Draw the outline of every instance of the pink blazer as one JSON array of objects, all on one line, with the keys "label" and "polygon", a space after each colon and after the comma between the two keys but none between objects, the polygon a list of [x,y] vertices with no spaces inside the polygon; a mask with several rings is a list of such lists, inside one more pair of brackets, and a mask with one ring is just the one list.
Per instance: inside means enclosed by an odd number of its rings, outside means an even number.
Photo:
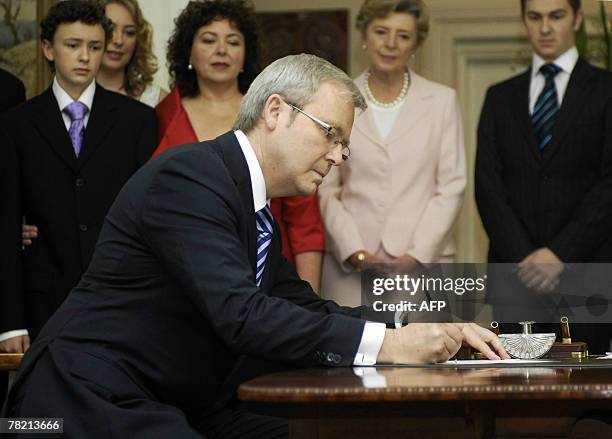
[{"label": "pink blazer", "polygon": [[[455,91],[448,87],[433,82],[411,72],[412,84],[386,142],[381,140],[372,115],[368,110],[362,113],[357,110],[351,137],[351,157],[345,164],[332,170],[319,190],[321,210],[327,234],[328,250],[341,265],[350,255],[362,248],[374,254],[381,247],[389,254],[396,257],[408,254],[423,262],[434,262],[454,255],[453,229],[462,205],[466,180],[465,148],[459,103]],[[364,92],[364,74],[354,81]]]}]

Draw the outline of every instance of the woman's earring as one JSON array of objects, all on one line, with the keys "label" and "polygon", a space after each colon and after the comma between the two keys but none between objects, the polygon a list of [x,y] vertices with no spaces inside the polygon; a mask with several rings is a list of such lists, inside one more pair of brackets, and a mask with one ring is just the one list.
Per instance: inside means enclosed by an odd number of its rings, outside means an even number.
[{"label": "woman's earring", "polygon": [[240,73],[243,73],[244,72],[244,68],[241,68],[240,71]]},{"label": "woman's earring", "polygon": [[193,67],[191,63],[189,63],[187,67],[187,69],[191,71],[192,69],[193,71]]},{"label": "woman's earring", "polygon": [[362,49],[365,50],[367,49],[367,46],[365,42],[362,44]]}]

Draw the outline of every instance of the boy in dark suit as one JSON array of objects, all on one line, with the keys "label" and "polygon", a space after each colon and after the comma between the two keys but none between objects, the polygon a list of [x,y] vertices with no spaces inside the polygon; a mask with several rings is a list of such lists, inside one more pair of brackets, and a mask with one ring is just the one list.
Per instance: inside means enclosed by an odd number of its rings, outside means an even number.
[{"label": "boy in dark suit", "polygon": [[[3,204],[0,226],[1,257],[0,262],[0,352],[24,352],[45,323],[63,301],[88,266],[105,214],[124,183],[149,157],[155,144],[156,122],[153,110],[129,98],[103,89],[94,82],[111,28],[102,8],[89,1],[74,0],[55,4],[41,23],[41,38],[44,55],[55,70],[53,85],[43,93],[3,116],[0,126],[0,143],[3,147],[3,159],[0,171],[0,198]],[[40,230],[40,236],[22,252],[21,246],[21,224],[24,218]]]},{"label": "boy in dark suit", "polygon": [[[518,263],[518,280],[531,291],[523,296],[524,303],[545,303],[545,293],[555,290],[567,262],[612,262],[612,74],[592,66],[580,58],[575,46],[576,32],[580,27],[583,19],[580,0],[521,0],[522,14],[528,37],[534,51],[531,69],[490,88],[483,107],[478,132],[478,144],[476,166],[476,200],[484,226],[490,238],[489,261],[499,263]],[[610,349],[610,323],[596,328],[588,324],[574,324],[573,339],[588,341],[590,353],[602,353]],[[508,300],[507,294],[490,289],[491,302]],[[511,292],[518,295],[520,287]],[[546,333],[557,327],[547,327]]]}]

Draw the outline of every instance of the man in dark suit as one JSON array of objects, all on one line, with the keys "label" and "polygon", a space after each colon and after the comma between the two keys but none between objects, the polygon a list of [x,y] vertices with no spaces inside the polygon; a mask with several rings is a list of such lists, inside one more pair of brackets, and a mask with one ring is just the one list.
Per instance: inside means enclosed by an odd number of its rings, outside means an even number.
[{"label": "man in dark suit", "polygon": [[[2,251],[0,266],[0,352],[24,352],[29,346],[30,338],[35,336],[77,283],[90,262],[103,220],[116,195],[127,180],[151,156],[156,134],[156,118],[153,110],[127,97],[107,91],[95,84],[94,77],[99,68],[110,29],[102,9],[89,1],[58,2],[41,23],[41,38],[45,57],[53,66],[55,73],[53,85],[45,92],[3,116],[0,126],[0,143],[3,147],[0,174],[0,199],[3,203],[0,236]],[[32,245],[21,251],[21,225],[24,220],[39,227],[40,235]]]},{"label": "man in dark suit", "polygon": [[0,90],[3,90],[0,94],[0,113],[4,112],[17,105],[25,101],[25,88],[23,82],[7,71],[0,68]]},{"label": "man in dark suit", "polygon": [[252,362],[271,361],[294,367],[367,365],[382,362],[430,362],[447,360],[465,340],[494,358],[507,356],[494,334],[470,324],[410,324],[398,330],[388,329],[384,324],[360,320],[360,309],[345,308],[319,298],[282,255],[279,231],[270,213],[268,202],[271,197],[313,194],[333,165],[339,165],[347,154],[355,107],[364,108],[365,100],[349,77],[328,62],[311,55],[288,56],[271,64],[256,78],[243,100],[234,131],[209,142],[176,148],[149,162],[127,182],[107,215],[93,259],[84,276],[26,354],[2,416],[63,416],[65,433],[71,437],[205,437],[209,438],[286,437],[287,421],[254,415],[236,409],[230,404],[236,385],[253,374]]},{"label": "man in dark suit", "polygon": [[[612,262],[612,73],[591,66],[579,57],[575,44],[575,33],[581,26],[582,16],[580,0],[522,0],[522,17],[534,52],[531,68],[525,72],[490,88],[483,107],[478,132],[478,144],[476,164],[476,199],[482,220],[490,239],[489,261],[499,263],[518,263],[518,278],[523,286],[527,287],[534,303],[546,304],[546,293],[555,290],[567,262]],[[590,325],[574,325],[574,339],[589,341],[590,353],[602,353],[610,349],[610,323],[598,328]],[[509,298],[497,297],[495,288],[489,292],[493,302]]]},{"label": "man in dark suit", "polygon": [[[0,94],[0,114],[25,101],[25,87],[21,81],[10,73],[3,69],[0,69],[0,90],[3,90]],[[0,372],[0,400],[3,401],[6,395],[7,373],[5,372]]]}]

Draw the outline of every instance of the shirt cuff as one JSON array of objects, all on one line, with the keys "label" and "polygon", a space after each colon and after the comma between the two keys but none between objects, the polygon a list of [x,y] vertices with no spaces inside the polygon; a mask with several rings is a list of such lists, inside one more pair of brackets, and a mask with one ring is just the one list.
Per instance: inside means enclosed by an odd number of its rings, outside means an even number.
[{"label": "shirt cuff", "polygon": [[353,367],[353,372],[362,379],[362,384],[367,388],[387,388],[387,381],[385,376],[378,373],[377,368],[367,367]]},{"label": "shirt cuff", "polygon": [[403,326],[402,321],[402,317],[403,311],[399,310],[397,310],[394,315],[394,324],[396,329],[400,329]]},{"label": "shirt cuff", "polygon": [[384,340],[386,329],[386,325],[383,323],[372,322],[368,321],[365,324],[360,344],[353,363],[356,366],[368,366],[376,364],[376,361]]},{"label": "shirt cuff", "polygon": [[8,339],[19,336],[29,335],[28,331],[26,329],[22,329],[20,330],[14,330],[6,332],[0,334],[0,342],[2,342]]}]

